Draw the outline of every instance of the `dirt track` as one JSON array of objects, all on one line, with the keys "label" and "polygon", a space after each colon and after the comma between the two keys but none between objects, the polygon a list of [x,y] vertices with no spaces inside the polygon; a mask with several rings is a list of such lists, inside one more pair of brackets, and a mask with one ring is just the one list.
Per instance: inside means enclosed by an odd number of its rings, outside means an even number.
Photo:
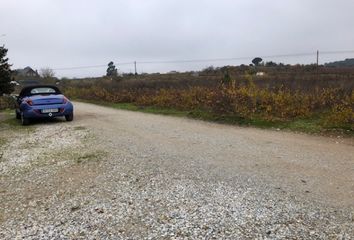
[{"label": "dirt track", "polygon": [[[236,174],[245,174],[259,178],[287,188],[295,194],[307,197],[306,190],[311,191],[311,196],[330,204],[347,205],[354,205],[354,145],[350,140],[332,139],[328,138],[247,128],[234,127],[191,120],[125,111],[120,111],[88,104],[77,103],[77,120],[89,127],[95,129],[107,139],[119,142],[122,136],[129,137],[133,147],[141,147],[153,146],[162,156],[170,154],[184,162],[188,159],[198,160],[200,164],[213,168],[213,172],[223,178],[231,177]],[[175,162],[168,158],[164,160],[167,164],[179,165],[183,163]]]},{"label": "dirt track", "polygon": [[[188,238],[285,238],[350,238],[354,232],[354,146],[352,140],[309,136],[285,132],[236,127],[185,119],[117,110],[84,103],[75,103],[76,118],[73,123],[56,122],[44,127],[76,128],[81,128],[95,136],[79,150],[81,158],[84,151],[105,152],[93,157],[99,160],[79,165],[70,165],[51,170],[48,178],[54,182],[37,193],[42,205],[37,208],[50,208],[57,203],[50,200],[59,186],[64,193],[59,202],[62,207],[50,213],[36,213],[32,220],[38,228],[33,236],[45,236],[75,238],[94,236],[101,238]],[[5,205],[11,209],[10,196],[24,195],[8,188],[15,185],[19,188],[29,188],[32,183],[23,183],[20,177],[3,177],[7,189],[3,193]],[[29,221],[26,214],[20,212],[16,221],[4,213],[3,229],[9,226],[15,228]],[[18,230],[19,234],[3,232],[3,237],[27,236],[29,230]],[[76,175],[67,186],[52,179],[65,178]],[[64,224],[50,230],[61,215],[69,225]],[[40,123],[33,126],[38,129],[47,123]],[[83,137],[73,133],[72,139]],[[86,228],[81,224],[94,224]],[[18,201],[25,203],[22,196]],[[102,214],[95,217],[97,211]]]}]

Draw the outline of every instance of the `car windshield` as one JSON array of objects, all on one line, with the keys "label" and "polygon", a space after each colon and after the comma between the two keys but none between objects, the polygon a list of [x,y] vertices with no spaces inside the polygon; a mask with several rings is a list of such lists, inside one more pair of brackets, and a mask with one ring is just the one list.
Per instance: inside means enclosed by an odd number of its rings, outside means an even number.
[{"label": "car windshield", "polygon": [[45,94],[56,93],[56,90],[52,88],[48,87],[41,87],[37,88],[33,88],[30,92],[32,95],[37,94]]}]

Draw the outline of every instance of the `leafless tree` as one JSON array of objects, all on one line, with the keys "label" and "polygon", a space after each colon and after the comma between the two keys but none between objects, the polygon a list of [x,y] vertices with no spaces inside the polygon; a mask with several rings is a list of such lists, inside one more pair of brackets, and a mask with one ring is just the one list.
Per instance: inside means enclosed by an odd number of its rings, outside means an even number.
[{"label": "leafless tree", "polygon": [[41,77],[46,79],[50,79],[55,77],[55,73],[53,69],[46,67],[48,68],[42,68],[40,71],[40,75]]}]

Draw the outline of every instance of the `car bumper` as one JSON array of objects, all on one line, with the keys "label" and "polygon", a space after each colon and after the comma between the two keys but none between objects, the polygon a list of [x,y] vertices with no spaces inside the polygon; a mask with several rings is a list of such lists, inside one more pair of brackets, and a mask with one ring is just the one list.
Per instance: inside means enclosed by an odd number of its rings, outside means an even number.
[{"label": "car bumper", "polygon": [[[70,102],[66,104],[48,105],[28,106],[24,109],[20,110],[25,118],[48,118],[61,117],[66,115],[73,114],[73,106]],[[41,111],[45,109],[58,109],[58,112],[44,113]]]}]

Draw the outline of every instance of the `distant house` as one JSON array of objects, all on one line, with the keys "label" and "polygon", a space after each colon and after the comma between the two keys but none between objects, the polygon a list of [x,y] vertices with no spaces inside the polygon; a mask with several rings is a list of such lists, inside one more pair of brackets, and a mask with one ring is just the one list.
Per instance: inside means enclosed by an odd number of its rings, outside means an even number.
[{"label": "distant house", "polygon": [[192,71],[191,76],[195,77],[199,77],[199,72],[193,72]]},{"label": "distant house", "polygon": [[28,66],[23,69],[18,69],[14,70],[14,75],[17,77],[26,77],[24,78],[31,77],[35,77],[35,78],[39,77],[39,75],[37,71],[38,70],[34,70],[30,67]]},{"label": "distant house", "polygon": [[256,76],[265,76],[265,73],[263,72],[258,72],[257,71]]}]

